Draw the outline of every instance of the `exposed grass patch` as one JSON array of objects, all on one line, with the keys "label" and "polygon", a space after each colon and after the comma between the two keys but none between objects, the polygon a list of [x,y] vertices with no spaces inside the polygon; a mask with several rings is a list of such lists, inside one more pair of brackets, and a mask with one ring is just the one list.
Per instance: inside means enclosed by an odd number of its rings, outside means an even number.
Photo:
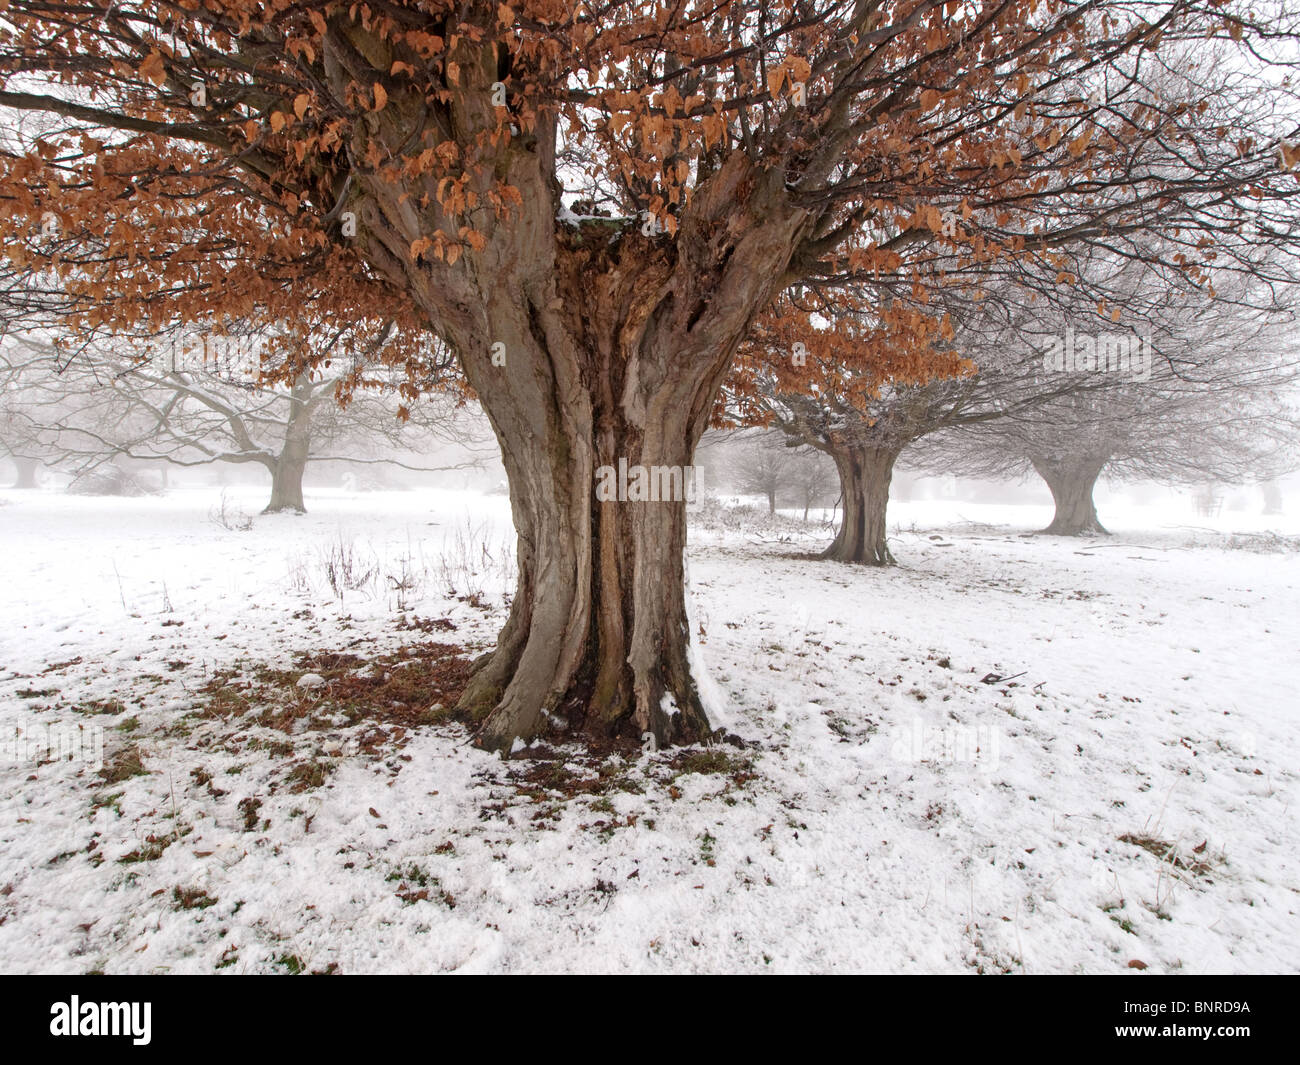
[{"label": "exposed grass patch", "polygon": [[305,969],[305,965],[302,959],[296,955],[287,953],[281,955],[275,960],[275,964],[283,968],[291,975],[299,975],[303,973]]},{"label": "exposed grass patch", "polygon": [[138,746],[130,745],[118,751],[104,766],[99,772],[100,777],[110,784],[118,783],[137,776],[146,775],[148,771],[143,764],[141,752]]},{"label": "exposed grass patch", "polygon": [[1181,852],[1176,844],[1145,833],[1139,834],[1127,833],[1119,837],[1120,841],[1139,847],[1156,857],[1159,861],[1166,863],[1179,870],[1185,871],[1195,876],[1207,875],[1212,869],[1211,863],[1202,857],[1206,847],[1205,842],[1194,848],[1191,853]]},{"label": "exposed grass patch", "polygon": [[406,867],[395,869],[386,877],[386,881],[397,883],[396,896],[408,905],[421,901],[438,900],[450,909],[454,908],[456,904],[454,896],[443,888],[438,878],[422,869],[419,865],[412,863]]},{"label": "exposed grass patch", "polygon": [[1126,917],[1121,917],[1112,913],[1109,918],[1120,927],[1126,933],[1136,936],[1137,932],[1131,921]]},{"label": "exposed grass patch", "polygon": [[217,904],[218,899],[209,896],[204,890],[196,888],[183,888],[179,886],[174,887],[172,892],[175,910],[202,910]]},{"label": "exposed grass patch", "polygon": [[745,754],[734,753],[719,747],[713,747],[703,750],[688,750],[675,755],[668,762],[674,780],[681,776],[692,774],[718,775],[727,777],[738,786],[742,786],[757,777],[752,758]]},{"label": "exposed grass patch", "polygon": [[91,715],[118,715],[127,712],[127,706],[119,699],[89,699],[79,704],[74,708],[76,712]]},{"label": "exposed grass patch", "polygon": [[157,860],[174,841],[174,836],[158,836],[150,834],[141,845],[118,860],[119,864],[135,864]]},{"label": "exposed grass patch", "polygon": [[286,782],[291,792],[298,793],[320,787],[324,784],[332,767],[326,762],[322,760],[307,759],[294,764],[286,777]]},{"label": "exposed grass patch", "polygon": [[107,793],[96,793],[91,799],[91,810],[110,809],[120,817],[122,813],[120,801],[125,793],[121,791]]},{"label": "exposed grass patch", "polygon": [[593,765],[582,766],[589,771],[583,772],[559,759],[538,758],[514,763],[507,780],[520,794],[535,802],[558,799],[565,800],[583,797],[597,797],[592,809],[613,810],[613,803],[601,804],[601,798],[612,792],[639,794],[645,790],[644,782],[633,777],[630,772],[634,767],[628,764],[602,760]]},{"label": "exposed grass patch", "polygon": [[[200,691],[204,701],[199,716],[221,718],[257,713],[257,724],[282,731],[293,731],[304,718],[310,719],[309,727],[328,728],[326,719],[342,717],[347,725],[374,723],[414,728],[439,724],[451,718],[453,708],[468,678],[471,663],[457,646],[430,641],[403,646],[393,652],[366,659],[351,653],[322,652],[300,656],[291,669],[259,665],[247,677],[231,669],[215,675]],[[324,683],[310,688],[298,688],[298,681],[308,673],[318,675]]]},{"label": "exposed grass patch", "polygon": [[256,829],[261,821],[259,813],[262,804],[260,799],[253,797],[246,797],[238,802],[238,809],[242,818],[245,831],[252,831]]}]

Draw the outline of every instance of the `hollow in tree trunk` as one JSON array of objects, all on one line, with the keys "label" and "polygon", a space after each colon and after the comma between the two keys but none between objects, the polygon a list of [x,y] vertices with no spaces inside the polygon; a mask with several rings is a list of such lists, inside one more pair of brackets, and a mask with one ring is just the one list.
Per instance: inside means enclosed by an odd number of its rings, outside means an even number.
[{"label": "hollow in tree trunk", "polygon": [[823,557],[831,560],[878,565],[892,564],[896,561],[888,547],[886,531],[887,508],[893,468],[901,449],[857,446],[832,448],[830,452],[839,474],[844,513],[838,533]]},{"label": "hollow in tree trunk", "polygon": [[1083,535],[1108,535],[1107,531],[1099,522],[1093,499],[1095,485],[1106,463],[1105,459],[1091,459],[1049,460],[1036,458],[1031,461],[1035,470],[1047,484],[1053,496],[1055,511],[1052,522],[1043,532],[1050,535],[1076,536]]}]

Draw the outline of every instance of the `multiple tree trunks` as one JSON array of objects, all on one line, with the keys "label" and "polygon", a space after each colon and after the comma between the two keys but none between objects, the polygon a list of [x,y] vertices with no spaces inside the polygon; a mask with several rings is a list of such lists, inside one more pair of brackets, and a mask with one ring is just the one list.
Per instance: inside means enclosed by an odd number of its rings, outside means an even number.
[{"label": "multiple tree trunks", "polygon": [[1108,459],[1080,459],[1052,460],[1033,458],[1032,466],[1048,485],[1054,500],[1055,512],[1051,523],[1043,532],[1052,536],[1108,535],[1098,518],[1093,499],[1095,485]]},{"label": "multiple tree trunks", "polygon": [[[717,388],[715,372],[678,354],[673,343],[643,336],[634,351],[620,350],[622,338],[645,330],[646,322],[628,319],[650,271],[639,267],[607,273],[594,282],[606,292],[564,295],[560,301],[588,307],[596,343],[549,322],[537,332],[529,325],[555,316],[549,286],[531,297],[516,325],[506,313],[496,317],[493,343],[505,344],[505,366],[495,367],[497,380],[474,383],[502,446],[518,543],[519,586],[497,648],[471,679],[461,705],[482,722],[477,739],[486,747],[509,748],[554,726],[604,737],[654,735],[660,743],[698,741],[711,731],[690,666],[683,553],[686,540],[684,481]],[[599,501],[595,489],[601,467],[619,468],[621,459],[628,467],[679,469],[677,499]],[[573,263],[563,274],[574,290],[582,284],[582,268]]]},{"label": "multiple tree trunks", "polygon": [[887,510],[892,472],[901,449],[890,447],[834,447],[829,450],[839,474],[844,514],[838,533],[822,557],[833,560],[874,565],[888,565],[896,562],[888,546],[886,531]]},{"label": "multiple tree trunks", "polygon": [[808,218],[785,205],[784,178],[735,156],[698,189],[673,241],[644,235],[638,221],[594,221],[575,226],[555,222],[558,200],[543,158],[554,132],[542,129],[535,145],[519,143],[497,166],[523,198],[512,224],[489,227],[484,251],[465,254],[466,268],[433,276],[404,253],[417,233],[400,228],[412,216],[401,189],[377,183],[367,189],[368,257],[406,286],[455,348],[499,440],[518,540],[518,588],[496,649],[479,661],[459,705],[477,724],[476,743],[494,749],[511,750],[549,731],[640,742],[648,732],[661,744],[698,742],[712,731],[692,667],[684,574],[685,499],[600,501],[594,491],[601,466],[688,468],[736,349],[778,285]]}]

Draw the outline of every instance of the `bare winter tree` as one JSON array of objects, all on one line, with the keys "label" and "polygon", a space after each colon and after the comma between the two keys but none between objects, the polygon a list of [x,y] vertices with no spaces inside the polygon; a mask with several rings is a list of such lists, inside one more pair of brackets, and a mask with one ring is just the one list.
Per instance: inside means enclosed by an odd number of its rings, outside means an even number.
[{"label": "bare winter tree", "polygon": [[16,421],[10,414],[10,407],[14,396],[0,394],[0,454],[6,454],[15,467],[16,479],[12,487],[16,489],[33,489],[38,487],[37,474],[43,462],[29,452],[25,440],[25,428],[21,421]]},{"label": "bare winter tree", "polygon": [[0,417],[34,454],[74,474],[84,474],[117,459],[160,460],[183,467],[216,463],[255,464],[267,469],[273,486],[265,512],[304,511],[303,478],[309,461],[333,459],[364,463],[384,463],[420,470],[459,468],[477,464],[487,453],[481,438],[480,456],[442,467],[403,461],[393,451],[428,451],[440,446],[463,446],[470,437],[468,418],[455,419],[455,397],[430,395],[406,408],[393,393],[362,388],[340,397],[346,372],[302,371],[286,384],[258,380],[245,351],[235,358],[209,351],[206,362],[197,352],[168,350],[153,358],[106,344],[65,355],[55,344],[30,337],[9,337],[0,343],[0,371],[7,380]]},{"label": "bare winter tree", "polygon": [[[765,357],[773,342],[759,330],[760,358],[744,360],[732,383],[742,380],[742,387],[726,392],[725,400],[742,420],[766,422],[785,435],[789,445],[802,445],[830,459],[830,469],[837,474],[843,511],[837,534],[823,557],[839,561],[884,565],[895,561],[886,536],[887,505],[894,466],[904,449],[930,434],[959,425],[976,423],[1004,415],[1006,411],[1046,401],[1054,392],[1080,387],[1080,382],[1045,381],[1034,378],[1042,357],[1022,342],[1036,329],[1036,318],[1023,292],[1017,300],[1004,291],[999,299],[984,299],[953,340],[969,358],[951,357],[949,374],[919,381],[853,372],[853,359],[841,359],[842,348],[865,343],[889,345],[866,312],[862,330],[846,329],[842,306],[817,305],[822,319],[838,313],[838,330],[806,357],[813,362],[814,387],[801,389],[790,388]],[[922,330],[935,328],[935,319],[908,319],[901,324],[910,339]],[[891,365],[883,350],[877,366]]]},{"label": "bare winter tree", "polygon": [[759,433],[738,438],[733,445],[728,464],[734,489],[741,494],[762,496],[767,500],[769,514],[775,514],[779,496],[790,483],[797,459],[782,436],[765,433]]},{"label": "bare winter tree", "polygon": [[[1055,401],[1078,410],[1109,409],[1111,402],[1097,396],[1124,384],[1131,340],[1142,342],[1135,356],[1148,358],[1144,373],[1184,393],[1188,381],[1231,380],[1254,394],[1287,374],[1267,364],[1293,316],[1289,306],[1297,279],[1297,216],[1294,196],[1262,204],[1250,226],[1234,228],[1206,218],[1180,235],[1155,231],[1087,233],[1086,239],[1062,242],[1048,259],[1030,265],[1020,260],[980,265],[977,284],[967,285],[957,268],[931,301],[929,315],[824,280],[789,291],[776,312],[761,319],[729,383],[726,404],[733,423],[775,425],[794,441],[819,449],[835,461],[844,501],[843,520],[826,558],[883,565],[894,560],[886,539],[886,514],[892,470],[902,450],[949,428],[979,426],[1013,414],[1032,420],[1036,409]],[[1122,96],[1145,107],[1186,107],[1223,115],[1244,104],[1236,78],[1221,78],[1206,57],[1183,51],[1161,63],[1135,67],[1120,80],[1080,81],[1078,90],[1113,107]],[[1043,373],[1043,357],[1054,341],[1071,348],[1076,331],[1082,344],[1115,342],[1126,366],[1121,373]],[[1089,521],[1081,494],[1088,485],[1090,459],[1067,473],[1060,458],[1041,455],[1036,463],[1061,494],[1061,521],[1070,526]],[[1155,138],[1134,147],[1134,159],[1158,171],[1176,165],[1177,147]],[[1198,244],[1216,249],[1203,268],[1187,271],[1178,268],[1193,233]],[[1098,184],[1095,194],[1101,203],[1114,198],[1114,188]],[[947,221],[958,232],[965,222],[954,213]],[[1230,338],[1244,337],[1247,347],[1237,349]]]},{"label": "bare winter tree", "polygon": [[724,467],[729,472],[729,484],[737,493],[763,496],[767,502],[769,514],[774,514],[782,498],[802,506],[805,521],[812,506],[833,501],[836,483],[834,467],[821,454],[778,431],[737,432],[727,443]]},{"label": "bare winter tree", "polygon": [[837,479],[835,466],[818,450],[804,447],[794,451],[795,459],[789,475],[791,490],[802,507],[802,519],[808,521],[810,510],[815,506],[824,506],[836,502]]},{"label": "bare winter tree", "polygon": [[1047,397],[1045,402],[1007,405],[995,418],[972,420],[928,440],[915,456],[925,467],[988,476],[1018,475],[1033,470],[1049,485],[1056,511],[1045,532],[1060,535],[1105,534],[1092,496],[1100,475],[1192,484],[1210,479],[1236,483],[1268,481],[1300,464],[1300,420],[1295,389],[1300,351],[1295,344],[1296,311],[1276,304],[1266,311],[1250,305],[1238,285],[1239,302],[1225,289],[1225,299],[1191,305],[1171,301],[1159,315],[1147,313],[1147,324],[1155,331],[1138,339],[1145,354],[1123,366],[1114,365],[1113,334],[1076,328],[1077,319],[1055,317],[1060,333],[1025,383]]}]

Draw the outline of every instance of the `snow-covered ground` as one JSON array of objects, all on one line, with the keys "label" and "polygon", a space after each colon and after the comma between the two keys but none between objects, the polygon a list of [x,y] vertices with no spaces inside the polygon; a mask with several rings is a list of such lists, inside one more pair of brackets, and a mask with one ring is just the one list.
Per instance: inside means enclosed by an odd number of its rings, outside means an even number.
[{"label": "snow-covered ground", "polygon": [[[573,749],[506,763],[466,746],[466,734],[418,700],[458,676],[454,655],[490,647],[512,577],[507,501],[465,492],[309,493],[310,515],[258,518],[247,532],[213,522],[220,490],[179,489],[162,498],[85,500],[49,491],[0,493],[0,726],[0,971],[998,971],[1300,971],[1300,843],[1295,811],[1300,750],[1300,552],[1262,537],[1227,538],[1232,530],[1296,532],[1295,522],[1227,512],[1212,520],[1102,501],[1112,538],[1077,542],[1025,535],[1048,520],[1047,509],[927,501],[891,507],[899,566],[881,571],[803,558],[824,542],[814,528],[706,524],[692,531],[693,604],[710,672],[729,702],[729,727],[752,745],[602,758]],[[51,761],[26,745],[56,723],[89,740],[78,760]],[[231,491],[228,512],[258,509],[264,489]]]}]

